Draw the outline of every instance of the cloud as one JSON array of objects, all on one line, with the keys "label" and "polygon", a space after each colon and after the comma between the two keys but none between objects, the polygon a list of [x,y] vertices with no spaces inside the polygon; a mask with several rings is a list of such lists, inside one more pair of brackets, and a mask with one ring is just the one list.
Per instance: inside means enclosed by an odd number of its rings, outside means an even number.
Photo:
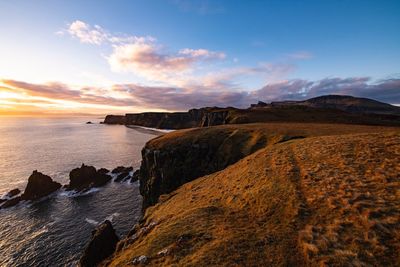
[{"label": "cloud", "polygon": [[372,83],[370,77],[352,77],[350,78],[327,78],[317,81],[310,81],[298,79],[273,84],[269,84],[258,90],[252,92],[253,99],[263,99],[267,101],[284,100],[282,99],[295,100],[305,99],[322,95],[332,94],[347,95],[370,98],[389,103],[396,104],[400,104],[400,79],[390,79],[382,80]]},{"label": "cloud", "polygon": [[68,25],[70,26],[68,28],[68,33],[77,38],[83,43],[86,43],[99,45],[101,44],[109,38],[108,35],[104,29],[97,25],[93,26],[93,27],[83,21],[77,20]]},{"label": "cloud", "polygon": [[[231,106],[245,108],[258,101],[300,100],[327,94],[338,94],[372,98],[377,100],[394,104],[400,104],[400,79],[389,79],[373,82],[367,77],[353,77],[349,78],[328,78],[317,81],[311,81],[299,79],[270,83],[259,89],[251,91],[226,89],[204,90],[189,87],[183,88],[176,87],[146,86],[131,83],[123,84],[116,84],[107,89],[95,87],[83,87],[78,90],[73,89],[66,85],[57,83],[47,84],[33,84],[21,81],[7,80],[2,80],[3,87],[11,91],[23,93],[29,96],[36,96],[45,97],[44,101],[55,100],[71,101],[86,104],[95,104],[113,107],[122,107],[124,112],[130,112],[140,110],[169,110],[173,111],[210,106],[218,106],[222,107]],[[108,96],[107,91],[122,96],[118,98]]]},{"label": "cloud", "polygon": [[198,49],[186,48],[173,52],[166,51],[162,45],[158,44],[156,38],[149,36],[138,36],[115,34],[110,33],[101,27],[97,25],[92,26],[80,20],[76,20],[68,25],[68,29],[57,32],[56,34],[62,34],[67,33],[84,43],[99,45],[110,45],[112,49],[111,55],[105,56],[113,72],[129,72],[152,81],[165,83],[175,86],[181,86],[183,81],[192,80],[196,75],[193,74],[200,63],[222,60],[226,58],[226,54],[222,52],[214,51],[202,48]]},{"label": "cloud", "polygon": [[361,97],[367,97],[390,103],[400,104],[400,79],[392,79],[379,81],[378,83],[368,83],[371,79],[367,77],[355,77],[351,78],[329,78],[317,81],[311,81],[298,79],[267,84],[267,85],[257,90],[250,91],[238,90],[195,90],[188,88],[156,87],[140,86],[133,84],[116,85],[113,89],[125,92],[143,106],[150,108],[155,108],[171,110],[183,110],[208,106],[219,106],[221,107],[232,106],[244,108],[248,107],[251,103],[255,103],[260,100],[268,102],[272,101],[289,100],[302,100],[326,94],[332,94],[351,95]]},{"label": "cloud", "polygon": [[132,42],[136,42],[146,40],[154,40],[154,38],[150,36],[140,37],[130,35],[112,34],[107,31],[98,25],[91,26],[91,25],[87,23],[80,20],[75,20],[75,21],[67,25],[67,29],[63,29],[55,33],[58,35],[63,35],[66,33],[70,34],[72,37],[77,38],[80,42],[85,43],[97,45],[107,44],[118,44]]},{"label": "cloud", "polygon": [[137,40],[136,42],[114,46],[112,54],[108,57],[108,61],[113,71],[118,72],[131,72],[142,77],[155,81],[167,82],[173,84],[182,79],[182,73],[187,75],[194,70],[196,64],[206,61],[224,59],[225,55],[224,53],[211,51],[204,49],[191,49],[187,48],[181,50],[175,54],[162,51],[162,47],[158,45],[153,41],[145,40]]},{"label": "cloud", "polygon": [[220,52],[215,52],[204,49],[192,49],[187,48],[180,50],[178,53],[192,58],[212,59],[223,59],[227,56],[224,53]]},{"label": "cloud", "polygon": [[[16,93],[21,93],[27,96],[34,97],[40,97],[45,98],[49,100],[56,100],[69,101],[81,103],[92,104],[115,106],[133,106],[139,104],[133,100],[128,98],[124,99],[120,99],[112,97],[104,96],[104,94],[99,94],[99,91],[102,92],[101,88],[96,88],[84,87],[77,90],[72,88],[67,85],[60,83],[36,84],[13,80],[1,80],[1,82],[7,86],[9,91]],[[93,94],[97,92],[98,94]]]}]

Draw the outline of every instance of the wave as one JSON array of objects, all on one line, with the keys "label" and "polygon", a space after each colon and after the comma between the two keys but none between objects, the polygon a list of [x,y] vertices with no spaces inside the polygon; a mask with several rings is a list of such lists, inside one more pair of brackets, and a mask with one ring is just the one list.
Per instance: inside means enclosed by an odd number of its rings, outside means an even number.
[{"label": "wave", "polygon": [[85,221],[90,224],[96,227],[103,222],[107,220],[111,222],[112,222],[114,218],[119,216],[120,215],[117,211],[116,213],[114,213],[108,216],[103,220],[100,222],[93,219],[87,218],[85,218]]},{"label": "wave", "polygon": [[74,190],[68,191],[64,190],[59,193],[60,196],[69,197],[73,198],[74,197],[78,197],[88,195],[101,190],[101,188],[94,187],[86,191],[82,192],[78,192]]},{"label": "wave", "polygon": [[85,221],[90,224],[94,226],[100,225],[99,224],[99,222],[95,220],[89,218],[85,218]]},{"label": "wave", "polygon": [[135,125],[126,125],[126,127],[133,129],[137,128],[147,130],[166,133],[172,132],[177,130],[169,129],[162,129],[147,127]]}]

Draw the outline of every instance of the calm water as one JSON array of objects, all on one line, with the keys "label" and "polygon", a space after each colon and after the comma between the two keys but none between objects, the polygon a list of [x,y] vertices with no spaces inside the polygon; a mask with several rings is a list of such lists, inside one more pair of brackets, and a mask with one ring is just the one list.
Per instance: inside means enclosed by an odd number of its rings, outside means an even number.
[{"label": "calm water", "polygon": [[[98,191],[84,196],[72,197],[61,191],[47,200],[31,204],[21,204],[13,208],[0,210],[0,266],[68,266],[75,265],[96,224],[106,219],[111,219],[119,235],[125,235],[140,217],[141,201],[137,183],[133,184],[110,183]],[[140,152],[145,142],[155,137],[153,134],[124,127],[98,124],[101,119],[91,118],[0,118],[0,196],[14,188],[24,189],[28,178],[32,171],[37,169],[63,184],[68,183],[69,170],[78,167],[83,163],[111,169],[119,165],[139,167],[141,158]],[[84,124],[89,120],[96,124]]]}]

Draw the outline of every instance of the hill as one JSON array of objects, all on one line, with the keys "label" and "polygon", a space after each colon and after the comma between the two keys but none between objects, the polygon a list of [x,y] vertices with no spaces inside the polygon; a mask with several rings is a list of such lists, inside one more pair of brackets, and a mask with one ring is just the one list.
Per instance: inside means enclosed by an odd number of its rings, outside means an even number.
[{"label": "hill", "polygon": [[394,106],[389,104],[366,98],[362,98],[344,95],[326,95],[313,98],[303,101],[292,101],[272,102],[271,105],[274,106],[306,106],[316,108],[335,109],[353,113],[370,114],[383,114],[400,115],[400,107]]},{"label": "hill", "polygon": [[[185,183],[176,189],[161,195],[157,204],[147,208],[143,219],[119,245],[115,255],[102,264],[121,266],[134,262],[158,266],[313,266],[321,265],[338,266],[398,266],[400,262],[399,252],[400,246],[400,183],[398,174],[400,170],[400,128],[362,126],[303,124],[257,124],[252,125],[230,125],[174,132],[155,139],[149,142],[143,153],[161,154],[168,150],[171,154],[180,152],[174,149],[183,143],[192,146],[196,152],[197,145],[201,147],[204,140],[218,136],[221,131],[226,133],[213,153],[220,151],[229,158],[229,152],[242,153],[243,159],[233,162],[225,168],[210,170],[209,174]],[[153,170],[169,165],[169,169],[192,168],[195,173],[197,164],[202,166],[204,158],[201,153],[192,153],[193,161],[185,162],[187,154],[182,157],[173,159],[166,163],[155,160],[153,165],[141,165]],[[161,172],[161,181],[154,173],[140,181],[161,188],[164,179],[181,179],[174,175],[166,176]],[[260,146],[260,150],[252,149],[252,137]]]}]

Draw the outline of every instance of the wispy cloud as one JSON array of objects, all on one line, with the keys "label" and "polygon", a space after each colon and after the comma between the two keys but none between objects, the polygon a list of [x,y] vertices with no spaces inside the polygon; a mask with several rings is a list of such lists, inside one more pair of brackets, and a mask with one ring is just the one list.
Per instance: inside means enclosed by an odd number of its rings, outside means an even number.
[{"label": "wispy cloud", "polygon": [[176,54],[164,52],[162,51],[162,47],[157,45],[154,41],[146,41],[140,40],[132,43],[120,45],[115,45],[112,54],[108,57],[108,61],[113,71],[121,72],[119,71],[131,72],[149,79],[153,80],[173,83],[175,77],[176,78],[183,73],[187,73],[193,70],[195,64],[209,60],[216,60],[225,58],[225,54],[221,52],[216,52],[203,49],[183,49]]},{"label": "wispy cloud", "polygon": [[68,33],[77,38],[83,43],[87,43],[99,45],[109,38],[109,37],[106,31],[100,27],[101,26],[96,25],[92,27],[83,21],[77,20],[75,21],[69,25],[68,29]]},{"label": "wispy cloud", "polygon": [[76,20],[69,24],[68,24],[66,29],[62,29],[55,34],[61,35],[68,34],[77,39],[83,43],[98,45],[107,44],[122,44],[122,43],[150,41],[155,40],[153,37],[149,36],[137,37],[137,36],[118,34],[113,34],[104,29],[98,25],[93,26],[83,21],[79,20]]},{"label": "wispy cloud", "polygon": [[69,101],[86,104],[94,104],[112,106],[134,106],[138,103],[132,99],[128,98],[117,98],[104,96],[102,88],[92,87],[83,87],[78,89],[74,89],[67,85],[66,84],[58,83],[35,84],[21,81],[11,80],[1,80],[2,83],[7,86],[7,90],[16,93],[21,93],[26,96],[46,98],[44,101],[56,100]]},{"label": "wispy cloud", "polygon": [[155,38],[150,36],[140,36],[113,34],[98,25],[93,26],[80,20],[77,20],[67,25],[67,29],[62,30],[61,33],[66,33],[77,39],[81,42],[96,45],[110,45],[112,52],[106,58],[112,71],[117,72],[129,72],[137,76],[145,78],[153,82],[160,82],[175,86],[181,86],[185,81],[197,79],[195,72],[200,64],[215,61],[220,61],[226,59],[226,54],[219,51],[213,51],[202,48],[184,48],[175,52],[167,50],[163,45],[159,44]]},{"label": "wispy cloud", "polygon": [[[38,96],[46,98],[35,100],[31,103],[40,104],[40,101],[51,102],[55,99],[93,105],[103,105],[110,108],[115,107],[121,107],[125,113],[140,110],[185,110],[207,106],[232,106],[244,108],[258,101],[300,100],[327,94],[333,94],[350,95],[371,98],[394,104],[400,104],[400,79],[390,79],[373,82],[367,77],[352,77],[350,78],[328,78],[316,81],[311,81],[298,79],[267,84],[262,88],[251,91],[225,89],[207,90],[200,90],[189,88],[150,86],[145,86],[131,83],[125,84],[116,84],[107,89],[95,87],[84,87],[77,89],[73,89],[63,84],[33,84],[21,81],[7,80],[2,80],[3,86],[9,92],[15,92],[22,93],[26,96]],[[119,98],[108,96],[109,91],[119,95]],[[16,97],[14,103],[26,103]]]}]

